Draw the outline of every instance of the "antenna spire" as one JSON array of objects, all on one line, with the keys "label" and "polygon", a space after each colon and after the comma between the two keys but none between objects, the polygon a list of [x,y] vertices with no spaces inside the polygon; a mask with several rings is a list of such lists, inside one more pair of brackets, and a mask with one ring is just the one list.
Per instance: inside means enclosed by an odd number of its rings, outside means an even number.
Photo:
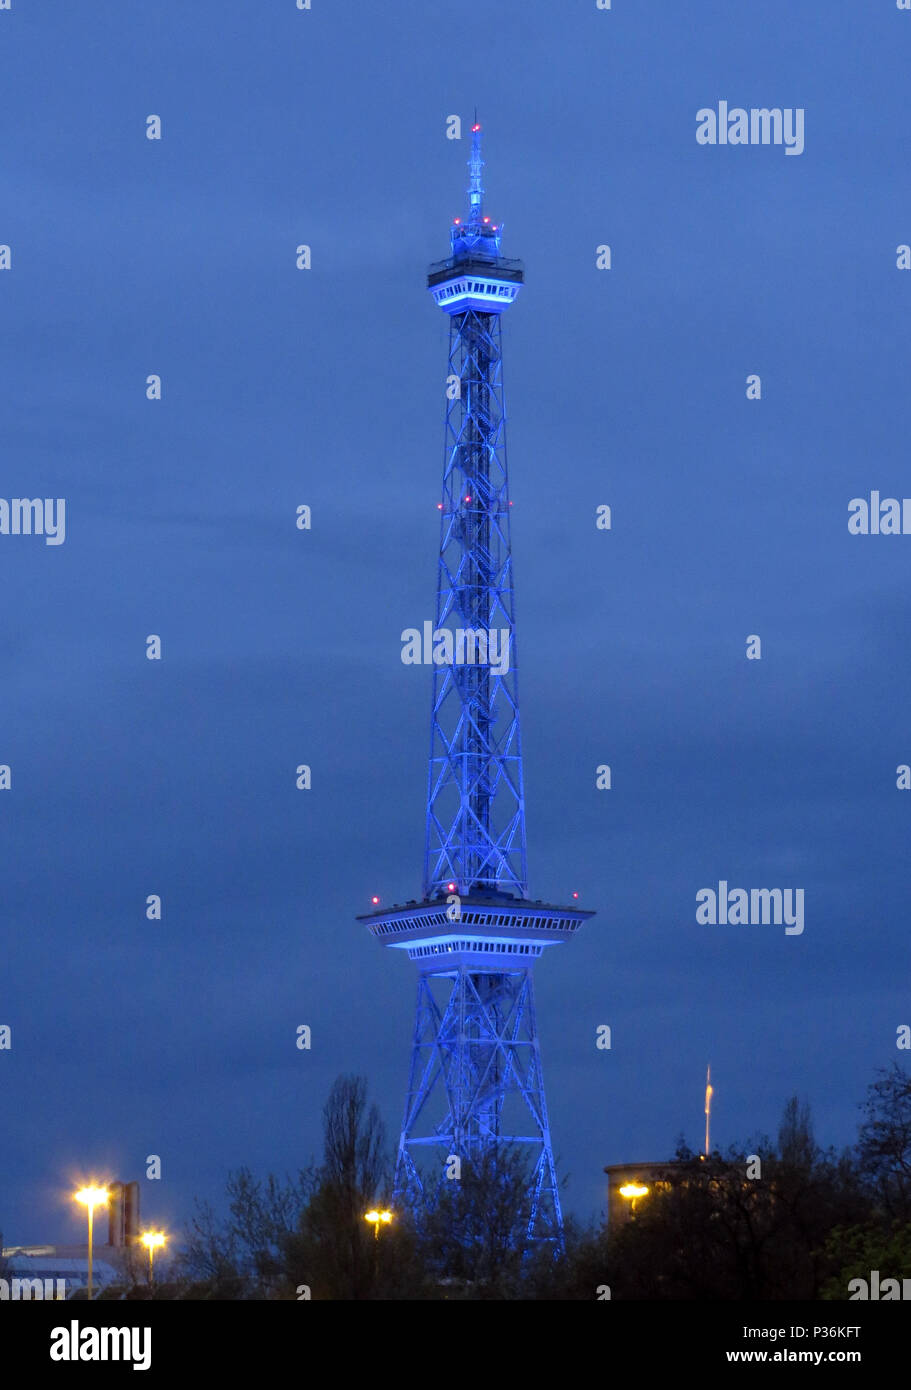
[{"label": "antenna spire", "polygon": [[470,174],[468,191],[469,195],[469,225],[474,226],[481,223],[483,207],[483,199],[482,172],[484,164],[481,154],[481,127],[477,117],[477,109],[471,130],[472,138],[471,154],[468,162]]},{"label": "antenna spire", "polygon": [[711,1070],[709,1064],[707,1068],[705,1099],[705,1157],[708,1158],[710,1150],[710,1132],[711,1100],[713,1093],[713,1088],[711,1085]]}]

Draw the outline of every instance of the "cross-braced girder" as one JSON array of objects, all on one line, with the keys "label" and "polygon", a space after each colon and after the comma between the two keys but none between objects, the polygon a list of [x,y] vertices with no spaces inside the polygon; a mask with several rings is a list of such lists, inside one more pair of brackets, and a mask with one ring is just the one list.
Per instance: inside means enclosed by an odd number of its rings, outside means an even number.
[{"label": "cross-braced girder", "polygon": [[[448,398],[436,618],[436,628],[476,634],[484,635],[486,658],[434,666],[424,890],[428,898],[455,883],[459,892],[488,889],[526,895],[527,871],[508,488],[499,314],[471,310],[450,317],[449,380],[459,386]],[[491,633],[496,633],[496,661],[492,656]]]},{"label": "cross-braced girder", "polygon": [[[531,968],[485,973],[462,963],[444,976],[420,974],[410,1079],[395,1175],[395,1197],[419,1206],[428,1196],[428,1187],[447,1180],[443,1172],[454,1157],[470,1163],[495,1146],[517,1146],[527,1158],[530,1175],[530,1208],[526,1239],[530,1244],[547,1241],[562,1249],[562,1218],[546,1108],[535,1016]],[[449,993],[442,1002],[434,996],[434,981]]]}]

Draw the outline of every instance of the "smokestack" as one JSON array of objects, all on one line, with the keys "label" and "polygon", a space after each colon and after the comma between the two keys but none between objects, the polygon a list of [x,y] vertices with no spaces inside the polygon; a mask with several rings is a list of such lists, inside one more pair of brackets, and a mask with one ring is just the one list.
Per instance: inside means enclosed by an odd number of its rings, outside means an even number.
[{"label": "smokestack", "polygon": [[109,1231],[108,1244],[114,1247],[121,1247],[124,1242],[124,1205],[123,1201],[124,1185],[119,1182],[110,1183],[108,1189],[110,1193],[109,1212]]},{"label": "smokestack", "polygon": [[128,1246],[137,1243],[140,1233],[140,1200],[139,1183],[135,1181],[129,1183],[115,1182],[108,1185],[111,1196],[109,1207],[109,1245],[116,1247]]},{"label": "smokestack", "polygon": [[138,1182],[134,1181],[125,1185],[123,1205],[124,1211],[124,1240],[127,1245],[132,1245],[138,1242],[140,1234],[140,1191]]}]

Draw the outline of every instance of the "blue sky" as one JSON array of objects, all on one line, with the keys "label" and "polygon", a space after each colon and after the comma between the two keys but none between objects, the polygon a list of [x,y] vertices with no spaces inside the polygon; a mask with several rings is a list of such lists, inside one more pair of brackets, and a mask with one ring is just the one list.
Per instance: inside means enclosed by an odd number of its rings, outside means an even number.
[{"label": "blue sky", "polygon": [[[0,1012],[14,1043],[1,1057],[0,1223],[6,1243],[77,1239],[82,1222],[66,1195],[76,1176],[143,1177],[147,1153],[161,1155],[163,1180],[143,1183],[143,1214],[176,1230],[197,1196],[218,1198],[229,1167],[292,1172],[319,1149],[321,1104],[337,1073],[364,1073],[394,1136],[404,1098],[414,998],[412,969],[354,922],[374,894],[399,902],[420,892],[430,671],[401,664],[399,633],[433,615],[447,323],[424,289],[425,265],[447,253],[449,218],[463,210],[468,141],[446,141],[446,116],[483,119],[488,209],[505,222],[504,253],[525,260],[528,284],[504,324],[531,896],[562,902],[574,889],[597,915],[570,947],[549,952],[537,974],[538,1012],[552,1129],[570,1209],[585,1217],[604,1209],[603,1164],[667,1156],[680,1133],[700,1142],[705,1064],[712,1061],[718,1143],[774,1129],[789,1093],[808,1097],[823,1142],[850,1143],[866,1084],[895,1057],[895,1027],[910,1020],[906,796],[895,789],[895,766],[911,761],[908,538],[848,536],[850,498],[909,493],[908,275],[895,269],[895,246],[911,241],[907,84],[911,18],[889,0],[650,3],[503,1],[457,15],[436,0],[342,3],[244,0],[41,6],[0,11],[0,241],[12,247],[12,271],[0,273],[4,495],[67,498],[66,543],[0,536],[0,754],[14,785],[3,793]],[[805,932],[696,925],[695,893],[717,883],[805,888]],[[698,146],[695,113],[719,102],[806,109],[806,149]],[[146,634],[162,635],[163,661],[145,660]],[[595,766],[610,763],[614,789],[595,791]],[[162,922],[145,920],[147,894],[163,896]],[[294,789],[299,762],[313,767],[312,791]],[[162,375],[162,401],[145,400],[147,374]],[[745,660],[746,636],[762,636],[762,661]],[[762,401],[746,401],[747,374],[762,376]],[[595,529],[599,503],[612,505],[613,530]],[[311,1052],[294,1048],[298,1023],[312,1027]],[[296,271],[294,249],[312,246],[312,270]],[[148,114],[162,117],[161,142],[144,138]],[[300,503],[312,507],[311,532],[293,526]],[[614,1033],[609,1054],[594,1047],[600,1023]],[[612,246],[612,270],[594,267],[600,243]]]}]

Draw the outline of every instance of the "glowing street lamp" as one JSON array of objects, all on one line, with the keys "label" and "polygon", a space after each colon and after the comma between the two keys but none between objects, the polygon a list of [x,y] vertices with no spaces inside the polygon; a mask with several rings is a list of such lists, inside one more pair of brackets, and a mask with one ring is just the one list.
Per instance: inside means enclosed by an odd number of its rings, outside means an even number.
[{"label": "glowing street lamp", "polygon": [[142,1233],[140,1240],[142,1244],[147,1248],[149,1256],[149,1285],[151,1286],[154,1281],[154,1273],[153,1262],[155,1250],[164,1246],[166,1242],[166,1237],[162,1232],[150,1232]]},{"label": "glowing street lamp", "polygon": [[393,1213],[388,1210],[380,1210],[374,1209],[365,1213],[365,1220],[373,1225],[375,1239],[378,1239],[380,1226],[391,1222],[393,1218]]},{"label": "glowing street lamp", "polygon": [[77,1191],[74,1195],[74,1199],[87,1206],[88,1222],[88,1272],[87,1295],[89,1302],[93,1297],[93,1213],[95,1206],[106,1205],[111,1195],[106,1189],[88,1186]]},{"label": "glowing street lamp", "polygon": [[648,1186],[634,1181],[619,1188],[619,1195],[625,1199],[630,1200],[630,1212],[635,1212],[636,1203],[637,1199],[648,1194],[649,1190]]}]

